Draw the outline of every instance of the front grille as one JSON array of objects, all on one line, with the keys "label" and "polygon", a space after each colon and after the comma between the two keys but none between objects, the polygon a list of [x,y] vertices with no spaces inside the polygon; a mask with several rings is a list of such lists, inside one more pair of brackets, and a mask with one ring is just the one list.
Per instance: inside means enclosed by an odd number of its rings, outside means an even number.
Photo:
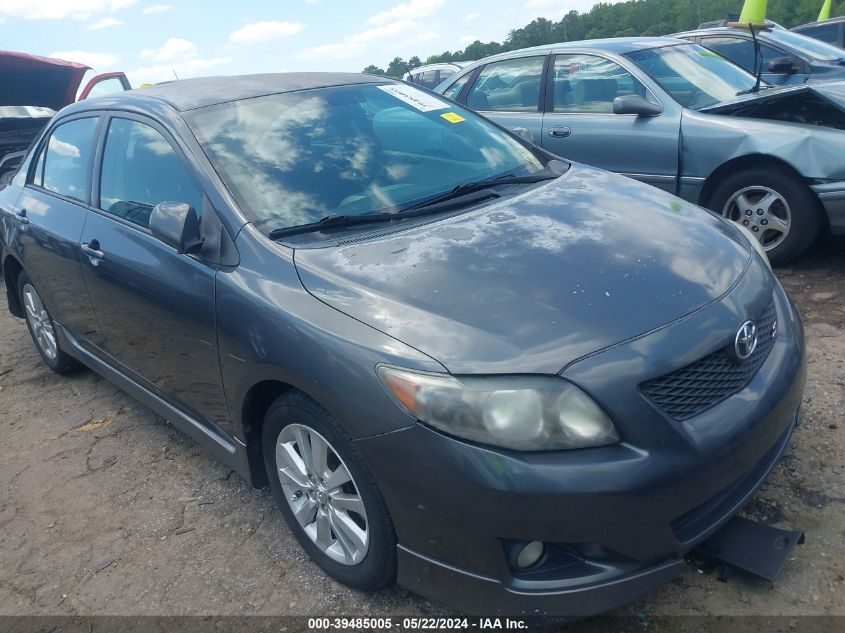
[{"label": "front grille", "polygon": [[[709,409],[743,389],[750,381],[770,353],[776,337],[777,315],[773,301],[757,320],[758,334],[758,344],[752,355],[744,361],[738,362],[730,356],[727,349],[717,351],[679,370],[644,383],[640,387],[642,393],[655,405],[671,417],[681,421],[689,419]],[[732,341],[729,350],[733,347]]]}]

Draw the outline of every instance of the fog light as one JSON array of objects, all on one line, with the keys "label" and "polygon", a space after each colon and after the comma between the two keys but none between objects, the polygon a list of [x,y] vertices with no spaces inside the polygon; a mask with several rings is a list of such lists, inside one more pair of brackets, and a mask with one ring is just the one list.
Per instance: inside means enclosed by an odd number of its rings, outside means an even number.
[{"label": "fog light", "polygon": [[518,554],[516,558],[516,567],[519,569],[525,569],[534,565],[541,559],[545,551],[545,547],[544,543],[538,541],[534,541],[523,545],[518,551]]}]

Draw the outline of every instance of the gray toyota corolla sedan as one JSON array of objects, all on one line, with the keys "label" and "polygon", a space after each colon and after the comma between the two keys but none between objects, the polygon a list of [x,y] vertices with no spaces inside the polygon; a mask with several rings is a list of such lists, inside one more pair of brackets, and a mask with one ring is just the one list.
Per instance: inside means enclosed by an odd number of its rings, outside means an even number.
[{"label": "gray toyota corolla sedan", "polygon": [[402,82],[360,75],[288,74],[184,81],[69,106],[51,121],[0,198],[3,270],[10,311],[25,320],[44,362],[59,373],[86,364],[177,425],[257,487],[268,483],[291,530],[314,561],[339,582],[370,590],[392,582],[473,613],[590,614],[626,601],[681,573],[684,554],[726,522],[761,484],[787,445],[798,417],[806,371],[799,317],[753,239],[730,222],[648,185],[556,158],[456,104]]}]

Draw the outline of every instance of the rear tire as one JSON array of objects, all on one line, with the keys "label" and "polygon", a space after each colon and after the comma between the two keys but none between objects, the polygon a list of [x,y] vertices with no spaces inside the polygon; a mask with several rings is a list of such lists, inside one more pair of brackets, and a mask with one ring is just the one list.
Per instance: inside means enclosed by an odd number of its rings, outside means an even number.
[{"label": "rear tire", "polygon": [[34,343],[45,364],[52,370],[59,374],[66,374],[77,370],[80,366],[78,362],[62,350],[52,316],[44,305],[38,292],[25,271],[21,271],[17,281],[20,304],[24,311],[27,326]]},{"label": "rear tire", "polygon": [[707,203],[708,208],[737,223],[745,226],[761,239],[772,265],[784,265],[805,251],[816,238],[823,223],[823,210],[815,194],[793,172],[782,166],[772,165],[765,167],[753,167],[739,170],[725,177],[717,183]]},{"label": "rear tire", "polygon": [[292,532],[308,555],[330,576],[339,582],[357,589],[376,590],[393,583],[396,575],[396,536],[389,514],[373,477],[347,433],[325,409],[299,391],[282,394],[268,409],[262,429],[262,450],[271,491]]}]

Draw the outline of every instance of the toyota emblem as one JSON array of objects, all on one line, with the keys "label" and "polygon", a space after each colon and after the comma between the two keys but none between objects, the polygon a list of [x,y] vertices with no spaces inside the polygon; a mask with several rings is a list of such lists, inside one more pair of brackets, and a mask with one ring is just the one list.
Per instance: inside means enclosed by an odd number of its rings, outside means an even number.
[{"label": "toyota emblem", "polygon": [[758,336],[757,327],[754,322],[749,320],[744,323],[739,329],[736,335],[734,348],[736,356],[739,360],[743,361],[749,358],[755,352],[758,342]]}]

